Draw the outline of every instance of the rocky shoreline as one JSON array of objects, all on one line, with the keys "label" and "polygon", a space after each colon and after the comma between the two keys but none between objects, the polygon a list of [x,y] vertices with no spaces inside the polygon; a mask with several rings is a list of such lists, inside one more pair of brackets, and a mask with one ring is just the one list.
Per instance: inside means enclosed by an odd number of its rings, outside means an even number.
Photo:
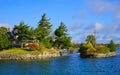
[{"label": "rocky shoreline", "polygon": [[56,51],[57,52],[51,53],[50,53],[46,51],[40,54],[0,54],[0,60],[5,59],[7,59],[10,60],[8,59],[13,60],[30,60],[43,59],[47,58],[56,57],[60,56],[60,53]]},{"label": "rocky shoreline", "polygon": [[79,55],[83,58],[100,58],[109,57],[116,56],[116,53],[114,52],[109,52],[111,53],[102,54],[104,53],[96,54],[81,54]]}]

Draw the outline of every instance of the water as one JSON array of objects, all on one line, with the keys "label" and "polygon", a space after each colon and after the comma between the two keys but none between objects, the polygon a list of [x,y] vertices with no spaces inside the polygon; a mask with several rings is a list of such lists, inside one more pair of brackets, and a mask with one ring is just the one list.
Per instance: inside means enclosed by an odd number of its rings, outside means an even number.
[{"label": "water", "polygon": [[[111,57],[107,58],[100,58],[92,59],[88,58],[86,59],[80,58],[79,54],[71,54],[66,56],[60,57],[44,60],[39,61],[41,60],[24,61],[22,59],[21,61],[9,60],[1,60],[0,63],[0,75],[120,75],[120,56]],[[118,49],[117,53],[120,53],[120,49]]]}]

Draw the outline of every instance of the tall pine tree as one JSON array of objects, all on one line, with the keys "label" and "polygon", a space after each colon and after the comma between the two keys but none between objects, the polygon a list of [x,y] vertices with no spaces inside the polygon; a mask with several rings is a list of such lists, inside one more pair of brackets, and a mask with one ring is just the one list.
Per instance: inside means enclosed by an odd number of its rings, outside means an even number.
[{"label": "tall pine tree", "polygon": [[42,16],[41,20],[39,21],[38,26],[35,30],[35,33],[37,37],[40,41],[43,39],[48,37],[51,32],[52,27],[51,29],[52,26],[50,22],[49,23],[49,19],[46,18],[46,14],[44,13]]},{"label": "tall pine tree", "polygon": [[59,27],[55,30],[56,40],[55,39],[55,44],[59,49],[68,48],[71,46],[71,38],[68,36],[67,31],[68,31],[66,25],[62,22],[61,22]]},{"label": "tall pine tree", "polygon": [[46,18],[46,14],[44,13],[42,16],[41,20],[39,21],[38,26],[35,30],[35,34],[38,40],[43,43],[46,48],[51,48],[52,46],[51,39],[49,38],[51,38],[50,35],[50,34],[52,30],[52,26],[50,22],[49,23],[49,19]]}]

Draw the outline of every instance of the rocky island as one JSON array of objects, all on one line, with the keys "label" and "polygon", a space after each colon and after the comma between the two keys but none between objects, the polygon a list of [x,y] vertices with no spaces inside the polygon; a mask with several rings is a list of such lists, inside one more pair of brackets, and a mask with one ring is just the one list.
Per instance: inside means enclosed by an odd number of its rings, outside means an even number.
[{"label": "rocky island", "polygon": [[116,56],[116,52],[115,54],[116,49],[116,45],[115,45],[113,40],[111,40],[109,44],[96,44],[96,39],[94,35],[88,35],[86,41],[87,39],[87,43],[82,43],[80,46],[79,53],[80,51],[80,56],[84,58],[96,58],[107,57]]}]

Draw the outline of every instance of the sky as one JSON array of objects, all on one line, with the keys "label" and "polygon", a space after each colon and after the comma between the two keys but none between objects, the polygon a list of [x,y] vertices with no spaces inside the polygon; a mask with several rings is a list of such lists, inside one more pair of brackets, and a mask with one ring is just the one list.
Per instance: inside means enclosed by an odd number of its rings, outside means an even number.
[{"label": "sky", "polygon": [[67,27],[68,30],[68,34],[72,37],[72,41],[78,43],[85,42],[86,37],[91,34],[95,34],[93,33],[96,32],[96,38],[98,43],[109,43],[110,40],[114,40],[115,42],[120,44],[120,4],[120,0],[0,0],[0,26],[4,26],[8,27],[12,29],[14,26],[15,25],[19,25],[20,21],[23,21],[30,26],[36,28],[38,25],[39,20],[40,20],[43,13],[46,13],[46,17],[50,19],[50,21],[53,26],[53,32],[60,24],[60,22],[64,22]]}]

